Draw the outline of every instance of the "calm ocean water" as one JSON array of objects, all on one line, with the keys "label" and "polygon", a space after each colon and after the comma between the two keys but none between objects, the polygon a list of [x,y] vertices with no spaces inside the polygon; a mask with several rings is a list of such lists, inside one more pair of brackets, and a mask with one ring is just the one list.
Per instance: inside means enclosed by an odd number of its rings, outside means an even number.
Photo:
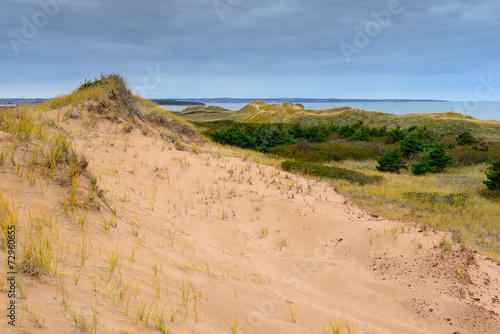
[{"label": "calm ocean water", "polygon": [[[352,107],[370,111],[376,111],[400,115],[415,113],[440,113],[452,111],[468,115],[480,119],[485,119],[500,120],[500,101],[493,101],[491,102],[480,102],[474,105],[461,102],[354,102],[328,103],[319,102],[307,103],[303,103],[305,108],[314,110],[323,109],[347,105]],[[216,105],[234,111],[239,110],[244,107],[247,103],[215,103],[210,105]],[[167,109],[175,111],[185,109],[185,106],[161,106]]]}]

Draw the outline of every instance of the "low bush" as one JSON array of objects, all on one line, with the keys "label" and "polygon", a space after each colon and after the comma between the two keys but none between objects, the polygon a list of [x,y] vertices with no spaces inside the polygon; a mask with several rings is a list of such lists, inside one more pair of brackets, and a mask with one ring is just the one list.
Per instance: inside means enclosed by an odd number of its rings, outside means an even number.
[{"label": "low bush", "polygon": [[77,90],[82,90],[90,87],[94,87],[98,86],[103,87],[107,85],[109,80],[112,75],[102,73],[100,77],[101,78],[96,78],[93,80],[89,80],[85,79],[78,88]]},{"label": "low bush", "polygon": [[241,126],[238,124],[233,124],[230,127],[218,130],[210,134],[211,138],[218,143],[230,145],[248,149],[256,150],[262,152],[267,152],[270,148],[281,145],[285,145],[295,143],[298,141],[294,138],[279,125],[262,125],[257,127],[252,125],[250,126]]},{"label": "low bush", "polygon": [[326,142],[332,134],[337,131],[337,126],[333,123],[327,124],[309,125],[305,126],[298,123],[293,123],[287,131],[289,135],[298,140],[306,140],[312,143],[317,143]]},{"label": "low bush", "polygon": [[347,169],[328,166],[320,164],[301,162],[289,160],[282,163],[281,166],[283,170],[291,172],[297,172],[302,174],[322,177],[334,179],[342,179],[352,183],[356,183],[362,185],[377,183],[382,181],[384,177],[378,176],[368,176],[359,172],[354,171]]},{"label": "low bush", "polygon": [[453,166],[467,166],[489,162],[492,159],[496,160],[500,160],[500,146],[493,144],[489,144],[489,150],[479,150],[474,148],[470,146],[460,146],[452,148],[447,150],[447,152],[453,159]]},{"label": "low bush", "polygon": [[317,162],[340,161],[349,159],[356,160],[361,160],[374,159],[376,156],[372,148],[365,146],[357,147],[338,144],[312,144],[308,147],[304,142],[300,142],[295,145],[284,145],[271,148],[268,153],[282,157],[307,162]]},{"label": "low bush", "polygon": [[482,189],[478,192],[480,196],[492,202],[500,204],[500,189],[492,190],[490,190],[486,188]]},{"label": "low bush", "polygon": [[423,203],[432,204],[434,205],[439,203],[444,204],[455,206],[464,206],[469,199],[469,195],[465,193],[459,193],[443,194],[436,192],[404,192],[403,195],[404,197],[409,199],[418,201]]},{"label": "low bush", "polygon": [[458,135],[456,138],[456,140],[457,144],[462,146],[466,145],[470,145],[474,144],[478,142],[478,140],[471,135],[469,131],[466,130]]}]

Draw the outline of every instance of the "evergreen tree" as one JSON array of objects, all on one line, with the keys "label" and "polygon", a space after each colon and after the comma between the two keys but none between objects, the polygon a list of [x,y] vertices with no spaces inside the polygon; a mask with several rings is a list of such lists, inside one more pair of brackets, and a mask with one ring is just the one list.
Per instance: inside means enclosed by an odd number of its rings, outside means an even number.
[{"label": "evergreen tree", "polygon": [[423,151],[424,147],[423,142],[417,138],[414,134],[408,134],[404,139],[400,141],[400,150],[405,158],[407,158],[414,154],[418,153]]},{"label": "evergreen tree", "polygon": [[226,144],[240,147],[245,148],[253,148],[251,137],[236,124],[234,124],[226,129],[222,129],[212,134],[212,138],[213,140],[222,144]]},{"label": "evergreen tree", "polygon": [[413,164],[411,164],[411,172],[415,175],[423,175],[429,172],[431,172],[436,171],[434,167],[430,166],[429,159],[429,151],[428,151],[423,154],[422,155],[419,161]]},{"label": "evergreen tree", "polygon": [[307,140],[312,143],[324,142],[328,140],[329,134],[326,127],[322,125],[311,125],[307,127],[306,127],[305,131]]},{"label": "evergreen tree", "polygon": [[373,133],[370,128],[365,126],[362,126],[357,129],[357,131],[348,139],[355,140],[366,141],[370,139],[373,135]]},{"label": "evergreen tree", "polygon": [[343,125],[345,126],[341,126],[338,130],[338,133],[346,138],[350,138],[355,134],[356,130],[355,128],[350,126],[351,125]]},{"label": "evergreen tree", "polygon": [[472,136],[469,131],[465,130],[465,131],[459,134],[456,138],[457,144],[462,146],[467,145],[469,145],[477,143],[477,139]]},{"label": "evergreen tree", "polygon": [[491,190],[500,189],[500,160],[496,160],[491,162],[492,164],[489,171],[485,172],[487,177],[489,179],[482,182],[489,188],[487,189]]},{"label": "evergreen tree", "polygon": [[290,127],[288,130],[288,133],[292,136],[297,139],[305,139],[306,137],[306,133],[304,129],[300,124],[299,122],[294,122]]},{"label": "evergreen tree", "polygon": [[437,172],[443,171],[447,165],[451,163],[453,159],[451,156],[447,155],[442,144],[439,144],[434,148],[429,151],[428,160],[429,158],[429,165]]},{"label": "evergreen tree", "polygon": [[411,170],[414,175],[422,175],[429,172],[440,172],[444,170],[446,166],[452,162],[452,157],[446,154],[443,145],[439,144],[435,148],[425,151],[421,156],[419,161],[411,165]]},{"label": "evergreen tree", "polygon": [[395,173],[399,173],[401,168],[407,168],[404,162],[405,162],[400,151],[398,150],[395,150],[388,152],[381,158],[377,159],[379,166],[376,166],[377,171],[381,171]]}]

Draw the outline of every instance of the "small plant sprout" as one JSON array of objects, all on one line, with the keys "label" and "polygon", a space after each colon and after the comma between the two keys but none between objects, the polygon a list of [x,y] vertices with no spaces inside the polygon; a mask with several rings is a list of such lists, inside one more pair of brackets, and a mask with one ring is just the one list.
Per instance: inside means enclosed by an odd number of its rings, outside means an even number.
[{"label": "small plant sprout", "polygon": [[110,274],[110,275],[120,266],[120,262],[119,259],[122,254],[118,254],[116,245],[114,246],[111,251],[111,252],[104,248],[104,250],[106,254],[106,268]]},{"label": "small plant sprout", "polygon": [[276,242],[275,246],[281,251],[283,248],[288,246],[289,245],[289,241],[288,241],[287,237],[282,237]]},{"label": "small plant sprout", "polygon": [[286,314],[284,315],[284,319],[291,323],[296,323],[296,320],[294,312],[292,306],[292,302],[288,301],[287,300],[287,305],[289,313],[288,315]]},{"label": "small plant sprout", "polygon": [[226,329],[230,330],[229,331],[229,333],[234,334],[240,333],[246,326],[247,325],[239,326],[238,322],[238,318],[234,316],[234,314],[233,313],[231,321],[222,320],[226,323]]},{"label": "small plant sprout", "polygon": [[267,237],[269,233],[269,228],[266,226],[262,226],[260,231],[259,238],[262,239]]}]

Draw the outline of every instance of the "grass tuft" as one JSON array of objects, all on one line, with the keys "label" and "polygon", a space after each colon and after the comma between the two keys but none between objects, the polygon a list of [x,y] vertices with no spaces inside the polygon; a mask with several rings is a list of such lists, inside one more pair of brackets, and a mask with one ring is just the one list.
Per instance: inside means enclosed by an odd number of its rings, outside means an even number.
[{"label": "grass tuft", "polygon": [[321,165],[322,164],[308,163],[289,160],[281,163],[283,170],[291,172],[296,172],[307,175],[323,177],[327,178],[344,180],[361,185],[380,183],[384,178],[381,176],[368,176],[362,173],[343,168]]}]

